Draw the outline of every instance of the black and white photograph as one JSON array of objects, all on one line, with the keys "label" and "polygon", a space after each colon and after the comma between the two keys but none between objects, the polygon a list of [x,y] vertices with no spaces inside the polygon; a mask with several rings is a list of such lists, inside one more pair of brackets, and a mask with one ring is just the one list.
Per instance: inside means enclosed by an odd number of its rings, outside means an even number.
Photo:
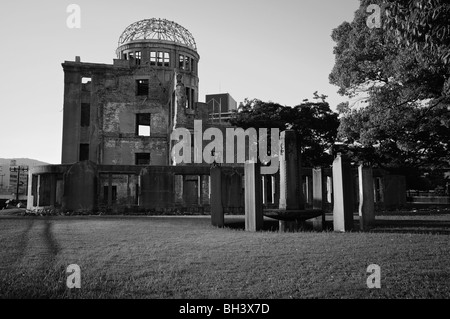
[{"label": "black and white photograph", "polygon": [[275,318],[314,306],[305,300],[378,299],[450,299],[450,2],[442,0],[193,0],[189,1],[21,0],[0,3],[0,120],[0,299],[145,300],[161,313],[174,318],[236,317]]}]

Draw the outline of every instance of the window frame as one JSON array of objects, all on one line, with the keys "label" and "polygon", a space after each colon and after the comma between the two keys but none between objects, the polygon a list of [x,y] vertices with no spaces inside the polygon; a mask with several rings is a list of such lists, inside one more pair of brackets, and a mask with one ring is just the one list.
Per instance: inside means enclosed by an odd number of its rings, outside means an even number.
[{"label": "window frame", "polygon": [[[80,143],[79,146],[79,154],[78,158],[80,162],[89,160],[90,156],[90,152],[89,147],[90,149],[90,144],[86,143]],[[83,155],[85,156],[82,156]]]},{"label": "window frame", "polygon": [[[151,135],[151,113],[137,113],[136,116],[136,126],[135,132],[136,136],[143,137],[150,137]],[[141,126],[146,127],[148,126],[149,131],[148,135],[146,135],[140,134],[140,128]],[[141,119],[148,117],[148,124],[140,124],[144,121]]]},{"label": "window frame", "polygon": [[135,60],[135,64],[137,65],[141,65],[142,57],[142,52],[140,51],[136,51],[134,52]]},{"label": "window frame", "polygon": [[[137,79],[136,82],[136,96],[148,96],[149,94],[149,79]],[[145,90],[145,94],[144,92]]]},{"label": "window frame", "polygon": [[[135,153],[135,165],[141,166],[139,165],[146,166],[150,165],[151,161],[150,153],[148,152],[144,152],[146,153]],[[143,164],[139,162],[144,160],[143,159],[138,157],[143,156],[147,157],[148,154],[148,160],[145,157],[145,161],[147,161],[149,161],[144,164]]]}]

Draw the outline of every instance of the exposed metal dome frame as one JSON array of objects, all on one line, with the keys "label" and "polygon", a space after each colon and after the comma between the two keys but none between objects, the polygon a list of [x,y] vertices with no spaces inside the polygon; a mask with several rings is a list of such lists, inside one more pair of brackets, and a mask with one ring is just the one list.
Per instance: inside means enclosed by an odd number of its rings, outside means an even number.
[{"label": "exposed metal dome frame", "polygon": [[198,50],[193,36],[188,30],[175,22],[164,19],[153,18],[151,19],[147,19],[136,22],[128,26],[122,34],[119,39],[118,45],[119,47],[130,42],[142,40],[161,40],[173,42],[186,46],[196,51]]}]

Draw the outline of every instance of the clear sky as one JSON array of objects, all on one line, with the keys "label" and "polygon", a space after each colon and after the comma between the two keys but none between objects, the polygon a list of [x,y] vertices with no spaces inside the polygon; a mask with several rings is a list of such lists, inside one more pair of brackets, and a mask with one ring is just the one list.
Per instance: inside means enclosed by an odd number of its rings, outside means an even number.
[{"label": "clear sky", "polygon": [[[200,86],[199,101],[203,102],[206,94],[229,92],[238,103],[247,98],[256,98],[291,106],[300,104],[303,99],[312,98],[314,90],[329,96],[328,100],[333,108],[346,99],[336,94],[337,88],[329,84],[328,77],[334,64],[333,43],[330,37],[332,30],[344,21],[351,21],[359,5],[359,0],[182,0],[112,0],[45,0],[34,0],[0,1],[0,34],[1,38],[0,63],[0,158],[16,158],[27,157],[59,165],[61,158],[63,92],[64,92],[62,62],[75,60],[75,56],[81,56],[81,62],[112,63],[119,38],[124,29],[133,22],[150,18],[162,18],[174,21],[188,29],[195,38],[200,56],[199,69]],[[70,3],[81,6],[81,29],[68,29],[66,22],[69,13],[65,11]]]}]

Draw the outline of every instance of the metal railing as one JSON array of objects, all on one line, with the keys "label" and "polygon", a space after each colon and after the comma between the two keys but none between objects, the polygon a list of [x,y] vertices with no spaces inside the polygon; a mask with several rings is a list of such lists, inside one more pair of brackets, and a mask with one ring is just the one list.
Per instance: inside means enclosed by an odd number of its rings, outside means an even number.
[{"label": "metal railing", "polygon": [[233,113],[231,112],[227,112],[223,113],[211,113],[209,116],[209,120],[213,122],[229,122]]}]

